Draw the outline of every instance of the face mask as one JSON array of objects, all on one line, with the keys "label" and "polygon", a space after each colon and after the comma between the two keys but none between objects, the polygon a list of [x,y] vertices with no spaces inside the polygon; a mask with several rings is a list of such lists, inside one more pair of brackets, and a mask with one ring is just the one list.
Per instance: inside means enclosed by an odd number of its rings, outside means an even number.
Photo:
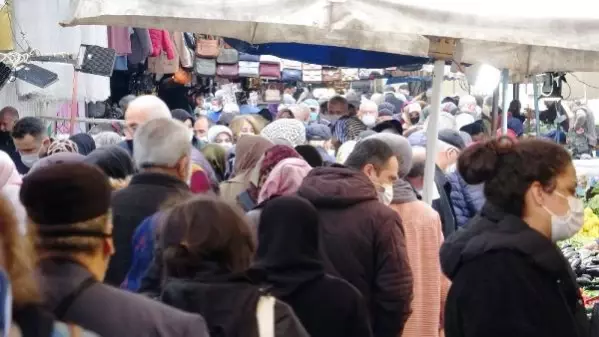
[{"label": "face mask", "polygon": [[24,165],[29,168],[31,168],[40,158],[39,159],[39,154],[28,154],[26,155],[21,155],[21,160]]},{"label": "face mask", "polygon": [[419,123],[420,119],[420,117],[418,116],[414,117],[410,117],[410,121],[412,125],[417,125]]},{"label": "face mask", "polygon": [[317,112],[311,112],[310,115],[310,120],[312,121],[316,121],[318,119],[319,113]]},{"label": "face mask", "polygon": [[569,238],[576,234],[582,227],[584,222],[584,203],[579,199],[572,196],[566,197],[556,192],[557,195],[568,200],[569,210],[563,215],[557,215],[544,206],[543,207],[551,216],[551,238],[553,242],[564,240]]},{"label": "face mask", "polygon": [[224,143],[220,143],[218,144],[226,150],[228,150],[234,145],[230,142],[222,142]]},{"label": "face mask", "polygon": [[332,123],[336,122],[341,116],[339,115],[323,115],[322,118]]},{"label": "face mask", "polygon": [[222,110],[222,107],[217,105],[211,105],[210,108],[211,111],[217,111],[215,112]]},{"label": "face mask", "polygon": [[450,173],[456,172],[457,170],[457,164],[455,163],[451,165],[447,168],[445,173],[449,174]]},{"label": "face mask", "polygon": [[333,158],[335,158],[335,151],[334,149],[331,149],[327,150],[328,155],[332,157]]},{"label": "face mask", "polygon": [[394,194],[393,193],[393,185],[382,185],[380,186],[384,189],[383,190],[378,192],[379,196],[379,200],[384,204],[388,206],[389,205],[390,205],[393,199]]},{"label": "face mask", "polygon": [[201,136],[203,137],[199,137],[198,139],[203,142],[206,143],[210,142],[209,141],[207,136]]},{"label": "face mask", "polygon": [[364,124],[369,127],[370,127],[376,124],[376,116],[372,115],[363,115],[361,119]]}]

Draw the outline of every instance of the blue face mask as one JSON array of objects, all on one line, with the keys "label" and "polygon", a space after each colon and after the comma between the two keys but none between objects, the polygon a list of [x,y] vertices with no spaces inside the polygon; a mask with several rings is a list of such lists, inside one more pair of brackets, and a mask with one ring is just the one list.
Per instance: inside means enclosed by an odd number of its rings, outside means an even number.
[{"label": "blue face mask", "polygon": [[312,121],[316,121],[318,119],[319,113],[317,112],[310,112],[310,120]]}]

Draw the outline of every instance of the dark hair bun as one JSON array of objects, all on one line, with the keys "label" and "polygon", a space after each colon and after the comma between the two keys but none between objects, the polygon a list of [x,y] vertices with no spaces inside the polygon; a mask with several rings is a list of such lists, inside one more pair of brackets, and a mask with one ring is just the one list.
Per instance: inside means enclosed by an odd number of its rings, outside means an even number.
[{"label": "dark hair bun", "polygon": [[515,152],[514,145],[514,141],[506,137],[501,138],[488,141],[483,143],[479,143],[469,147],[459,156],[457,167],[459,173],[468,184],[477,184],[485,182],[489,180],[494,176],[499,165],[500,158],[504,155]]}]

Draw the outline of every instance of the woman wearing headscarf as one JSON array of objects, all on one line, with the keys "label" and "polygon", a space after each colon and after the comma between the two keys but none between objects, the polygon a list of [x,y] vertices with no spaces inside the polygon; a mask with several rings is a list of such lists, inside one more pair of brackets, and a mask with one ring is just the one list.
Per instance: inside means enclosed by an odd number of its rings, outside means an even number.
[{"label": "woman wearing headscarf", "polygon": [[77,146],[80,154],[81,154],[85,156],[92,152],[92,151],[96,149],[96,145],[94,140],[93,137],[85,133],[79,133],[81,134],[77,134],[70,137],[69,140],[73,141]]},{"label": "woman wearing headscarf", "polygon": [[257,226],[259,222],[261,212],[265,203],[276,197],[286,195],[290,195],[296,192],[300,186],[303,180],[308,174],[312,168],[305,160],[293,157],[281,160],[273,169],[268,176],[260,190],[257,201],[258,205],[246,214],[251,224]]},{"label": "woman wearing headscarf", "polygon": [[214,144],[218,144],[226,150],[230,149],[233,145],[233,133],[229,127],[222,125],[213,125],[208,131],[207,135],[209,143]]},{"label": "woman wearing headscarf", "polygon": [[224,181],[224,177],[226,169],[226,150],[222,146],[215,144],[209,144],[204,147],[201,151],[214,170],[215,173],[219,182]]},{"label": "woman wearing headscarf", "polygon": [[437,337],[441,335],[442,329],[444,308],[449,282],[441,271],[439,256],[439,250],[443,241],[442,226],[438,213],[427,204],[419,200],[413,188],[405,179],[412,166],[412,147],[406,138],[398,135],[388,134],[379,134],[370,137],[382,140],[390,146],[398,158],[400,163],[398,175],[399,179],[394,183],[393,198],[390,207],[398,213],[401,217],[406,239],[406,248],[413,278],[413,291],[412,312],[405,324],[401,337]]},{"label": "woman wearing headscarf", "polygon": [[233,167],[232,178],[220,184],[220,197],[224,200],[233,204],[237,203],[237,197],[249,187],[250,179],[250,171],[254,168],[266,151],[274,145],[268,139],[258,136],[246,135],[240,139],[235,148],[235,158]]},{"label": "woman wearing headscarf", "polygon": [[79,153],[78,145],[74,142],[68,139],[61,139],[57,140],[54,140],[50,145],[48,148],[47,152],[47,156],[49,156],[58,153],[64,152],[75,153]]},{"label": "woman wearing headscarf", "polygon": [[319,252],[319,223],[317,210],[307,200],[294,196],[284,196],[272,200],[266,206],[261,217],[258,232],[259,244],[254,263],[250,271],[251,277],[265,285],[273,295],[291,306],[311,337],[365,337],[372,336],[366,305],[359,291],[344,280],[325,274],[323,261]]},{"label": "woman wearing headscarf", "polygon": [[237,197],[238,204],[247,212],[255,208],[257,205],[260,192],[271,172],[280,161],[289,158],[295,158],[302,159],[301,155],[291,147],[284,145],[276,145],[266,150],[266,151],[260,161],[255,167],[250,174],[250,184],[246,191],[241,194]]},{"label": "woman wearing headscarf", "polygon": [[12,205],[19,224],[19,229],[22,234],[26,234],[26,212],[20,201],[19,195],[22,179],[11,157],[5,151],[0,151],[0,186],[2,193]]},{"label": "woman wearing headscarf", "polygon": [[[258,304],[266,298],[258,286],[254,285],[245,274],[254,253],[254,242],[247,223],[237,209],[218,199],[197,197],[177,205],[165,212],[160,238],[160,245],[163,249],[163,259],[166,276],[161,297],[161,301],[174,307],[193,313],[202,314],[212,337],[225,336],[251,337],[260,335],[259,328],[262,315],[257,315]],[[287,304],[274,300],[271,305],[273,311],[270,324],[274,324],[274,336],[301,337],[308,336],[304,328]]]},{"label": "woman wearing headscarf", "polygon": [[99,167],[108,177],[116,179],[124,179],[135,173],[135,170],[132,159],[128,152],[119,146],[113,145],[113,146],[97,149],[92,152],[85,158],[84,162]]}]

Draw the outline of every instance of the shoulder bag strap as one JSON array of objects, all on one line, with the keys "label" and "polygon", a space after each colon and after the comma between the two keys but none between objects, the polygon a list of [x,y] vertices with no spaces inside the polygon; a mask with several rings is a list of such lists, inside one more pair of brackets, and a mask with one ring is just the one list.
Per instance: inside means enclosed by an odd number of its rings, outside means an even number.
[{"label": "shoulder bag strap", "polygon": [[90,276],[79,284],[75,289],[61,300],[54,311],[54,315],[55,315],[57,319],[62,321],[66,313],[73,303],[84,291],[97,282],[94,278]]},{"label": "shoulder bag strap", "polygon": [[276,299],[272,296],[261,296],[258,301],[256,314],[258,326],[259,337],[275,337],[275,320],[274,316],[275,314],[274,310]]},{"label": "shoulder bag strap", "polygon": [[73,324],[68,324],[69,329],[70,337],[81,337],[82,333],[81,331],[81,327],[78,326]]}]

